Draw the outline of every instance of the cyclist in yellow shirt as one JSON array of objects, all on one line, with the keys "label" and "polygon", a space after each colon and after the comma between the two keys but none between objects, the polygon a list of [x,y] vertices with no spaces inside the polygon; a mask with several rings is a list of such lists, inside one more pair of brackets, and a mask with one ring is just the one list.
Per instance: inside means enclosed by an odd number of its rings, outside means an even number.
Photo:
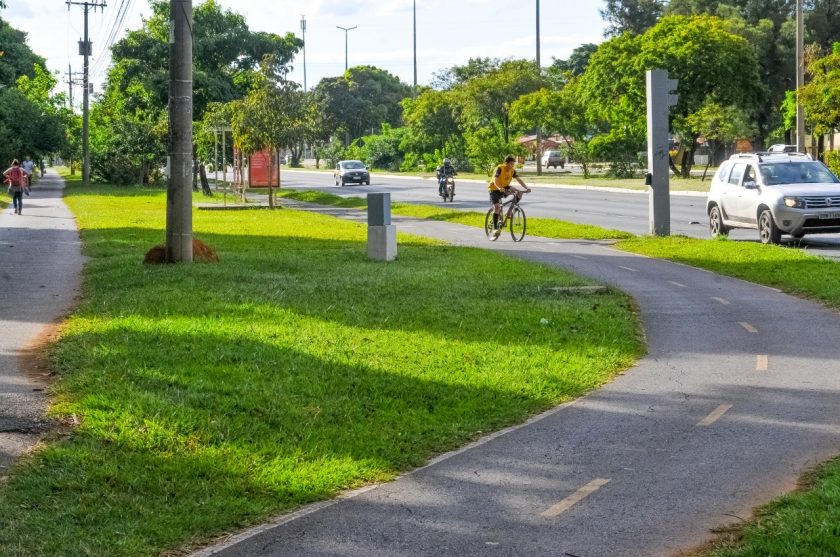
[{"label": "cyclist in yellow shirt", "polygon": [[531,189],[519,178],[514,167],[515,159],[512,155],[505,158],[504,163],[497,166],[493,174],[493,178],[490,182],[488,187],[491,201],[494,207],[493,224],[495,229],[498,229],[503,198],[519,190],[511,187],[511,182],[514,178],[524,188],[526,192],[531,192]]}]

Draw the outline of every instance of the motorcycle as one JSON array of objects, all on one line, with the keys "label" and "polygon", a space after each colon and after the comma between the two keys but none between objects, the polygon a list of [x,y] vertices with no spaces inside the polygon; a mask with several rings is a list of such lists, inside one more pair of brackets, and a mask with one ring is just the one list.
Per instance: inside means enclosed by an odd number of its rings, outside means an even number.
[{"label": "motorcycle", "polygon": [[440,193],[440,194],[443,199],[445,203],[448,200],[450,202],[454,201],[455,184],[453,176],[447,176],[445,179],[445,183]]}]

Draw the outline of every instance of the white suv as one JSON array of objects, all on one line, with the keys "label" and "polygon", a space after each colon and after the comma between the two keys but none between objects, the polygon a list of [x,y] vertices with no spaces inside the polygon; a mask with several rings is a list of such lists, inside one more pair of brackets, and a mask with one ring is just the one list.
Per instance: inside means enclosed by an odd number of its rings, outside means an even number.
[{"label": "white suv", "polygon": [[808,155],[797,153],[757,153],[734,155],[720,167],[713,179],[707,200],[710,231],[713,236],[726,235],[733,227],[758,229],[761,243],[779,243],[783,234],[788,234],[799,240],[806,234],[840,232],[840,180],[821,162],[812,160]]}]

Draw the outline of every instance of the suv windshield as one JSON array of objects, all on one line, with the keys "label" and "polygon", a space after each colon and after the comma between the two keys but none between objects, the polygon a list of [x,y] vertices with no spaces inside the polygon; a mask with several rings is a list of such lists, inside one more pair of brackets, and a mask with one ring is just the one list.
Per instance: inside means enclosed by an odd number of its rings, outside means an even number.
[{"label": "suv windshield", "polygon": [[766,163],[760,164],[760,169],[765,185],[771,185],[802,183],[838,183],[838,179],[823,165],[815,161],[788,162]]},{"label": "suv windshield", "polygon": [[365,169],[365,167],[363,163],[358,161],[350,161],[342,164],[343,168],[348,169]]}]

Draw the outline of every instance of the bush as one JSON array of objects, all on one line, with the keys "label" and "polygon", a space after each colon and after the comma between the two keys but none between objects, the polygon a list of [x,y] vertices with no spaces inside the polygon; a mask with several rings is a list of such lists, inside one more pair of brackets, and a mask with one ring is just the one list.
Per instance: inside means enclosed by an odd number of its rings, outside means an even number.
[{"label": "bush", "polygon": [[840,151],[826,151],[824,154],[824,159],[825,163],[834,174],[840,176]]}]

